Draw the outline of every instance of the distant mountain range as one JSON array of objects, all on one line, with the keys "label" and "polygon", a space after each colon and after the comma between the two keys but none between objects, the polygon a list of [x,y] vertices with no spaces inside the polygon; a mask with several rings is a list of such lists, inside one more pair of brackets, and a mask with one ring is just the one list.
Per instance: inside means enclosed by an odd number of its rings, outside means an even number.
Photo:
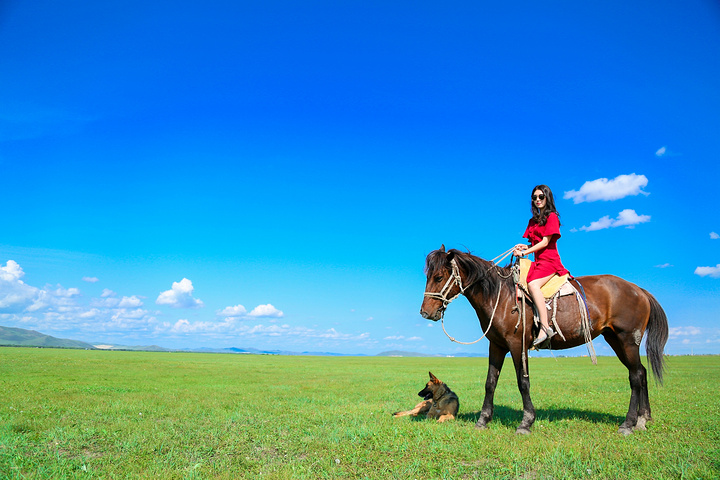
[{"label": "distant mountain range", "polygon": [[[167,349],[156,345],[144,346],[131,346],[111,344],[99,344],[93,345],[85,342],[67,339],[62,339],[43,334],[36,331],[17,328],[0,326],[0,346],[63,348],[99,350],[148,351],[214,353],[272,355],[301,356],[367,356],[362,354],[344,354],[329,352],[298,352],[279,350],[262,350],[251,348],[208,348],[186,349]],[[395,350],[380,353],[376,356],[414,357],[446,357],[447,355],[399,351]],[[473,354],[461,354],[453,356],[471,357],[480,356]]]},{"label": "distant mountain range", "polygon": [[96,349],[93,345],[79,341],[67,339],[62,339],[43,334],[36,331],[9,327],[4,327],[0,326],[0,345],[5,346],[45,347],[52,348]]}]

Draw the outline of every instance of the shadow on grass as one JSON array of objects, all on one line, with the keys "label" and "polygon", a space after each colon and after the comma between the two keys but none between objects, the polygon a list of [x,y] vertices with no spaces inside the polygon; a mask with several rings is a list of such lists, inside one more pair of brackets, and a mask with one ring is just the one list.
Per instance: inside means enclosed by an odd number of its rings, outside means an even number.
[{"label": "shadow on grass", "polygon": [[[594,423],[602,423],[614,425],[618,425],[622,423],[625,418],[617,415],[594,411],[574,409],[536,409],[536,420],[546,420],[550,421],[567,420],[582,420]],[[494,407],[494,412],[492,422],[497,422],[509,428],[516,428],[522,420],[523,414],[522,410],[512,408],[500,405]],[[475,412],[459,413],[458,417],[458,421],[476,423],[480,417],[480,411]]]}]

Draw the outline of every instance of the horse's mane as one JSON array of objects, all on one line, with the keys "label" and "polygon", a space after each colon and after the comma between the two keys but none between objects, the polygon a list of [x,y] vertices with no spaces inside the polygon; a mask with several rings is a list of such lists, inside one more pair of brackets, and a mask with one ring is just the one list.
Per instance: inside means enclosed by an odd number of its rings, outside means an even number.
[{"label": "horse's mane", "polygon": [[465,273],[465,284],[470,285],[469,289],[480,288],[484,298],[495,292],[504,285],[511,290],[515,290],[511,272],[509,267],[499,267],[468,252],[463,252],[456,249],[450,249],[446,253],[441,250],[436,250],[430,253],[426,259],[425,274],[430,276],[441,270],[451,271],[450,254],[454,257],[459,267]]}]

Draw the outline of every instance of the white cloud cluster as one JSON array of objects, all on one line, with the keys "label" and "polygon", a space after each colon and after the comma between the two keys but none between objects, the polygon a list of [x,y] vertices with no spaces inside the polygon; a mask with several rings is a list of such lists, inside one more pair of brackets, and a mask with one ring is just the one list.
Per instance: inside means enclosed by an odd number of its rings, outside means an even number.
[{"label": "white cloud cluster", "polygon": [[702,332],[700,328],[692,326],[687,326],[683,327],[669,327],[669,337],[688,336],[696,336],[701,334]]},{"label": "white cloud cluster", "polygon": [[259,305],[251,311],[248,315],[252,317],[269,317],[280,318],[284,316],[283,312],[277,309],[271,304],[267,304],[265,305]]},{"label": "white cloud cluster", "polygon": [[18,263],[12,260],[8,260],[5,266],[0,267],[0,313],[15,313],[20,312],[33,305],[38,301],[41,294],[41,290],[35,287],[29,286],[20,279],[24,276],[24,272]]},{"label": "white cloud cluster", "polygon": [[682,327],[669,327],[669,341],[678,344],[686,346],[696,346],[702,348],[716,344],[720,344],[720,328],[713,327],[680,326]]},{"label": "white cloud cluster", "polygon": [[204,306],[202,301],[193,297],[194,288],[191,281],[184,277],[180,282],[173,282],[171,289],[163,292],[159,295],[156,301],[156,304],[161,305],[167,305],[174,308],[198,308]]},{"label": "white cloud cluster", "polygon": [[633,228],[637,224],[649,222],[651,218],[649,215],[638,215],[633,209],[625,209],[620,212],[615,219],[605,216],[598,220],[593,222],[588,226],[584,226],[580,227],[580,230],[589,231],[593,231],[624,226],[628,228]]},{"label": "white cloud cluster", "polygon": [[[316,344],[326,341],[367,341],[369,334],[346,334],[333,329],[321,330],[285,325],[251,325],[248,321],[267,317],[272,322],[284,316],[283,312],[270,303],[259,305],[250,311],[240,304],[226,307],[216,312],[217,316],[214,320],[192,321],[184,317],[176,321],[160,321],[156,316],[164,314],[160,311],[152,312],[144,308],[144,297],[137,295],[121,296],[111,289],[104,288],[99,296],[83,301],[80,288],[66,288],[60,285],[38,288],[24,283],[22,279],[25,274],[17,262],[9,260],[6,265],[0,267],[0,320],[4,324],[44,331],[51,333],[69,331],[109,335],[120,335],[124,338],[148,339],[164,336],[201,335],[225,338],[229,336],[256,337],[289,337],[301,342],[307,339],[317,339]],[[179,282],[173,282],[170,290],[160,293],[155,303],[174,308],[195,308],[203,306],[203,302],[193,297],[194,288],[190,279],[184,278]]]},{"label": "white cloud cluster", "polygon": [[107,289],[103,291],[101,299],[93,299],[90,304],[94,307],[121,308],[134,308],[144,306],[141,298],[135,295],[129,297],[124,295],[122,298],[115,298],[115,292],[107,291]]},{"label": "white cloud cluster", "polygon": [[642,190],[648,183],[648,179],[643,175],[637,175],[633,173],[628,175],[620,175],[613,179],[602,178],[585,182],[579,190],[571,190],[564,193],[564,199],[572,199],[575,204],[586,202],[617,200],[629,196],[634,196],[639,194],[648,195],[650,194]]},{"label": "white cloud cluster", "polygon": [[391,336],[388,336],[383,338],[383,340],[390,340],[397,341],[401,340],[412,341],[422,341],[422,337],[415,336],[407,338],[405,336],[399,335],[395,335]]},{"label": "white cloud cluster", "polygon": [[81,279],[84,281],[90,283],[96,283],[100,280],[96,277],[92,277],[86,276]]},{"label": "white cloud cluster", "polygon": [[174,323],[165,322],[157,327],[156,332],[178,335],[188,334],[223,337],[236,336],[246,339],[273,337],[282,337],[291,340],[305,340],[309,339],[324,342],[352,341],[356,342],[369,340],[370,333],[352,334],[339,332],[333,328],[325,330],[320,330],[299,326],[292,326],[288,324],[256,325],[247,325],[232,317],[228,317],[219,322],[202,321],[192,322],[186,319],[181,319]]},{"label": "white cloud cluster", "polygon": [[221,316],[230,317],[240,317],[245,316],[247,312],[246,308],[243,305],[239,304],[238,305],[225,307],[223,310],[217,312],[217,315]]},{"label": "white cloud cluster", "polygon": [[702,277],[708,276],[712,278],[720,278],[720,263],[715,266],[700,266],[695,269],[694,273]]},{"label": "white cloud cluster", "polygon": [[246,308],[243,305],[239,304],[238,305],[225,307],[224,309],[217,312],[217,316],[238,318],[249,317],[259,318],[263,317],[274,318],[281,318],[285,315],[283,312],[275,307],[271,304],[259,305],[248,313]]},{"label": "white cloud cluster", "polygon": [[125,332],[129,329],[146,329],[155,319],[149,312],[140,308],[142,302],[138,296],[114,298],[115,293],[106,289],[103,292],[103,298],[90,300],[90,306],[78,304],[81,293],[78,288],[65,288],[60,285],[53,287],[38,288],[26,284],[20,279],[25,275],[22,269],[15,261],[9,260],[5,266],[0,268],[0,319],[14,323],[18,326],[41,330],[62,331],[75,329],[86,330],[90,329],[95,332]]},{"label": "white cloud cluster", "polygon": [[661,157],[667,153],[667,149],[666,146],[663,146],[659,148],[655,153],[656,156]]},{"label": "white cloud cluster", "polygon": [[716,239],[720,239],[720,235],[717,233],[713,231],[714,232],[710,232],[710,238],[714,240]]}]

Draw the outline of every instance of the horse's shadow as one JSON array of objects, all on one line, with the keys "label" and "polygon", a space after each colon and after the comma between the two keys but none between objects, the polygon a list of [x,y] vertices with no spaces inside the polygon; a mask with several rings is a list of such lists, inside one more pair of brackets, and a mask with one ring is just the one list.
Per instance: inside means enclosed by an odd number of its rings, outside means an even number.
[{"label": "horse's shadow", "polygon": [[[536,409],[536,420],[558,421],[559,420],[582,420],[594,423],[612,424],[617,425],[623,422],[625,417],[602,412],[576,409],[554,408],[547,409]],[[498,422],[504,426],[515,428],[522,420],[524,411],[497,404],[494,409],[493,418],[492,422]],[[460,421],[476,423],[480,418],[482,412],[478,412],[459,413],[457,419]]]}]

